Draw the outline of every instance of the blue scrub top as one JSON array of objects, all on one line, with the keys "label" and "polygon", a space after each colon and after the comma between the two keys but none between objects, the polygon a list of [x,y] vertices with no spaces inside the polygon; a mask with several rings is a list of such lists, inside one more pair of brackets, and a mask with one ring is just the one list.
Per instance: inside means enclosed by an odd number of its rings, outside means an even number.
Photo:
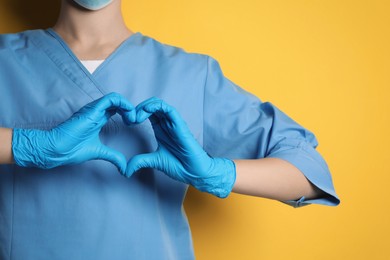
[{"label": "blue scrub top", "polygon": [[[314,135],[294,121],[271,103],[262,101],[240,88],[224,76],[217,61],[206,55],[186,52],[179,48],[163,44],[138,32],[127,38],[91,75],[84,67],[62,39],[51,29],[0,35],[0,126],[11,128],[29,128],[50,129],[65,120],[86,104],[111,92],[118,92],[127,98],[135,105],[153,96],[159,97],[178,109],[194,135],[208,153],[215,157],[225,157],[233,159],[275,157],[288,161],[300,169],[311,182],[325,192],[326,196],[322,199],[289,201],[284,202],[296,207],[313,203],[328,205],[337,205],[339,200],[334,190],[330,173],[326,163],[315,149],[318,144]],[[147,169],[138,172],[130,179],[123,178],[112,164],[104,161],[90,161],[82,164],[45,170],[7,165],[0,165],[0,259],[194,259],[190,228],[182,205],[188,186],[171,179],[157,170]],[[121,152],[128,158],[137,154],[151,152],[157,148],[150,122],[128,127],[122,124],[120,116],[114,116],[101,132],[101,138],[103,143]]]}]

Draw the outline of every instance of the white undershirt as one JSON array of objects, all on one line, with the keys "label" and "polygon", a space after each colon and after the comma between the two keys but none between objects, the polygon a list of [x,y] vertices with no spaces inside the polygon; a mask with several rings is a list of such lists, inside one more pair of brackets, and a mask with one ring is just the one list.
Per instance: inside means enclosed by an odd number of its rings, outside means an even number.
[{"label": "white undershirt", "polygon": [[80,61],[91,74],[105,61],[103,60],[80,60]]}]

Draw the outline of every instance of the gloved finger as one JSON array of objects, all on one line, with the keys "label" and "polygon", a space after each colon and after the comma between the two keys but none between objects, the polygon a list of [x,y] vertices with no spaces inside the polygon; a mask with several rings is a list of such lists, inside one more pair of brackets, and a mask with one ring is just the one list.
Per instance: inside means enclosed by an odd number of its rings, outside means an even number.
[{"label": "gloved finger", "polygon": [[104,115],[104,119],[101,120],[101,123],[106,124],[104,123],[108,122],[109,118],[116,114],[117,113],[117,109],[113,108],[114,109],[109,109],[105,111]]},{"label": "gloved finger", "polygon": [[126,170],[127,162],[125,157],[123,154],[116,150],[103,145],[101,145],[97,151],[94,157],[94,159],[99,159],[107,161],[112,163],[117,167],[121,174],[125,174]]},{"label": "gloved finger", "polygon": [[101,128],[107,123],[112,116],[116,114],[118,109],[114,108],[110,108],[112,109],[107,109],[102,116],[96,116],[96,114],[93,115],[95,116],[91,116],[89,117],[91,121],[95,122],[97,127]]},{"label": "gloved finger", "polygon": [[146,168],[154,168],[159,169],[161,168],[159,164],[159,158],[157,152],[152,153],[142,154],[137,155],[130,159],[127,165],[126,172],[125,176],[129,178],[130,177],[136,172],[141,169]]},{"label": "gloved finger", "polygon": [[[171,136],[175,136],[175,140],[176,146],[184,147],[194,149],[199,150],[199,144],[194,137],[186,123],[177,110],[173,107],[161,100],[155,100],[152,102],[150,102],[142,108],[148,113],[152,113],[154,115],[149,118],[152,122],[154,124],[152,120],[159,120],[161,128],[162,128],[169,132]],[[162,126],[161,122],[165,122]]]},{"label": "gloved finger", "polygon": [[94,102],[94,107],[99,111],[105,111],[109,109],[114,109],[112,108],[120,109],[124,111],[130,111],[134,109],[134,107],[131,103],[130,101],[129,101],[121,95],[117,93],[110,93],[95,101]]},{"label": "gloved finger", "polygon": [[130,111],[125,111],[121,109],[118,109],[118,114],[120,114],[124,123],[127,125],[130,125],[136,123],[136,110],[134,109]]},{"label": "gloved finger", "polygon": [[[166,113],[170,113],[168,112],[175,109],[174,108],[170,106],[162,100],[156,97],[153,97],[143,102],[136,107],[137,113],[137,121],[142,122],[147,119],[148,119],[148,117],[152,124],[153,125],[161,123],[161,122],[165,124],[169,124],[170,119],[166,117]],[[149,111],[145,108],[149,107],[152,106],[156,107],[156,109]]]},{"label": "gloved finger", "polygon": [[189,130],[185,122],[182,118],[177,110],[162,100],[153,100],[153,101],[146,104],[143,108],[143,109],[146,113],[150,113],[156,116],[159,120],[163,120],[172,128],[178,128],[182,130],[182,131],[186,131]]},{"label": "gloved finger", "polygon": [[120,108],[111,108],[105,111],[104,119],[101,119],[100,122],[103,125],[108,122],[108,121],[110,118],[111,117],[117,113],[121,116],[123,121],[126,125],[130,125],[131,124],[136,123],[136,113],[135,109],[129,110],[131,111],[124,110]]},{"label": "gloved finger", "polygon": [[136,119],[137,123],[141,123],[143,122],[151,116],[153,114],[147,112],[143,109],[145,105],[150,104],[148,103],[154,102],[158,100],[161,100],[156,97],[152,97],[144,101],[137,105],[135,109],[136,109]]}]

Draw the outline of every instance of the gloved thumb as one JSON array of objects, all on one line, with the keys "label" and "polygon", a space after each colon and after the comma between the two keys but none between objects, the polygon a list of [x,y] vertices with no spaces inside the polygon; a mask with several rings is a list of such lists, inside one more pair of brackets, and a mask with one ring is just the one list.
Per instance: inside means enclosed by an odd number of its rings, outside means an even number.
[{"label": "gloved thumb", "polygon": [[121,174],[125,174],[126,170],[126,159],[124,155],[118,151],[103,145],[101,145],[97,152],[95,159],[101,159],[112,163],[117,167]]},{"label": "gloved thumb", "polygon": [[159,162],[158,155],[155,151],[154,153],[141,154],[137,155],[130,159],[127,165],[126,173],[125,176],[129,178],[130,177],[137,171],[143,168],[155,168],[159,169]]}]

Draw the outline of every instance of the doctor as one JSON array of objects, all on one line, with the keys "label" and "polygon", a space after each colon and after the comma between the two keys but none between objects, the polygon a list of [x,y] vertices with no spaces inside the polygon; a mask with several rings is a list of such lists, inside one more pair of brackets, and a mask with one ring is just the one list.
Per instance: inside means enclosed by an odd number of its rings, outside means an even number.
[{"label": "doctor", "polygon": [[246,92],[224,77],[217,62],[209,56],[186,52],[179,48],[163,44],[139,32],[133,32],[126,27],[120,10],[121,0],[105,1],[62,0],[61,12],[55,27],[44,30],[36,30],[0,36],[0,91],[4,97],[0,107],[0,259],[190,259],[194,257],[190,232],[182,204],[188,184],[200,190],[222,198],[234,192],[282,201],[296,207],[313,203],[337,206],[339,200],[334,190],[330,173],[324,160],[315,149],[317,142],[313,134],[295,122],[271,103],[263,102]]}]

